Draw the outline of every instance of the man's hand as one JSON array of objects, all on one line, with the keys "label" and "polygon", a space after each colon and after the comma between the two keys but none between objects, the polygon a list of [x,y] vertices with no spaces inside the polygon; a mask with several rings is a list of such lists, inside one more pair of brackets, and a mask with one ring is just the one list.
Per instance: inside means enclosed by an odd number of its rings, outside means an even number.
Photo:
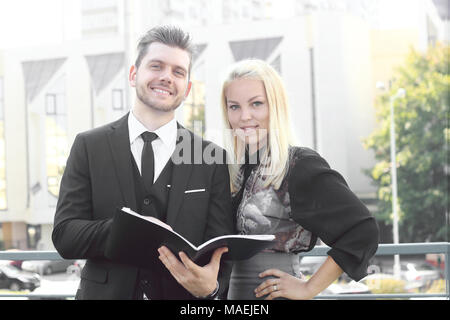
[{"label": "man's hand", "polygon": [[218,272],[220,265],[220,260],[223,253],[228,252],[228,248],[224,247],[216,249],[213,254],[209,263],[202,268],[189,259],[187,255],[183,252],[179,252],[179,256],[182,262],[180,262],[172,252],[164,246],[157,250],[160,254],[159,258],[175,279],[188,291],[193,295],[197,297],[204,297],[209,295],[216,289]]}]

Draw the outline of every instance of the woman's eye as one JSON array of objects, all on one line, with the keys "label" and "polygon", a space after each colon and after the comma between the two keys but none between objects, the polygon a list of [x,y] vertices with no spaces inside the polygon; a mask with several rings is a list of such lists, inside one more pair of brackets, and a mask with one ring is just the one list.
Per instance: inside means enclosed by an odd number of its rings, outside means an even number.
[{"label": "woman's eye", "polygon": [[231,105],[228,107],[232,110],[235,110],[239,108],[239,106],[237,105]]},{"label": "woman's eye", "polygon": [[255,107],[257,107],[263,104],[263,103],[259,101],[256,101],[251,104]]}]

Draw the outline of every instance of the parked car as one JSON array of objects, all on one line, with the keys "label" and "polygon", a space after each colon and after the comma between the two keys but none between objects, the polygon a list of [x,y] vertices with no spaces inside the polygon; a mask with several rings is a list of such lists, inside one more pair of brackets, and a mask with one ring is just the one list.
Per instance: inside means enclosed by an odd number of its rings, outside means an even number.
[{"label": "parked car", "polygon": [[421,263],[405,262],[401,262],[400,265],[401,274],[401,278],[408,282],[410,287],[411,286],[420,288],[432,283],[433,281],[441,278],[441,271],[437,268],[425,262]]},{"label": "parked car", "polygon": [[[15,267],[19,269],[21,269],[21,266],[23,261],[21,260],[13,260],[9,261],[9,263],[10,264]],[[8,252],[19,252],[22,250],[14,249],[15,248],[6,250]]]},{"label": "parked car", "polygon": [[311,275],[315,273],[327,258],[326,256],[304,256],[300,258],[300,271],[305,275]]},{"label": "parked car", "polygon": [[78,276],[80,276],[83,268],[86,263],[86,260],[76,260],[73,264],[67,267],[66,272],[66,273],[71,274],[75,274]]},{"label": "parked car", "polygon": [[406,283],[405,281],[395,277],[393,274],[387,273],[373,273],[363,278],[359,283],[362,283],[366,285],[372,293],[377,294],[387,294],[406,293],[407,291]]},{"label": "parked car", "polygon": [[67,268],[75,262],[75,260],[68,260],[62,259],[64,260],[37,260],[35,261],[31,260],[22,262],[22,270],[30,271],[35,272],[41,275],[47,275],[60,272],[66,272]]},{"label": "parked car", "polygon": [[353,280],[347,283],[334,283],[332,284],[327,288],[323,291],[322,291],[320,295],[327,295],[350,294],[370,294],[371,292],[369,288],[366,284],[359,282],[353,281]]},{"label": "parked car", "polygon": [[24,290],[27,289],[31,291],[35,290],[36,288],[40,286],[40,276],[37,274],[23,271],[9,264],[0,265],[0,288],[5,288],[14,291]]}]

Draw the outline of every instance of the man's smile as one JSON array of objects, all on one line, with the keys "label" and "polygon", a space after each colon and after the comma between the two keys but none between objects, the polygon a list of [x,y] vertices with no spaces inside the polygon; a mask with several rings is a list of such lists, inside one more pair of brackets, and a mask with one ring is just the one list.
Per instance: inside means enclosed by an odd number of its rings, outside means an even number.
[{"label": "man's smile", "polygon": [[158,87],[151,87],[151,90],[154,92],[159,95],[168,96],[173,95],[172,92],[164,88]]}]

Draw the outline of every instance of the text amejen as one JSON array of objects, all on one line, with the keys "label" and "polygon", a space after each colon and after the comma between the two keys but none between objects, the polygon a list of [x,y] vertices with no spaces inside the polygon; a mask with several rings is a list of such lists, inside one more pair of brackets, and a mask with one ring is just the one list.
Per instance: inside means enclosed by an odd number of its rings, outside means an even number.
[{"label": "text amejen", "polygon": [[253,315],[259,315],[268,314],[269,312],[269,306],[267,305],[242,305],[236,304],[238,305],[225,305],[224,308],[225,306],[224,314],[233,314],[248,315],[252,316]]}]

